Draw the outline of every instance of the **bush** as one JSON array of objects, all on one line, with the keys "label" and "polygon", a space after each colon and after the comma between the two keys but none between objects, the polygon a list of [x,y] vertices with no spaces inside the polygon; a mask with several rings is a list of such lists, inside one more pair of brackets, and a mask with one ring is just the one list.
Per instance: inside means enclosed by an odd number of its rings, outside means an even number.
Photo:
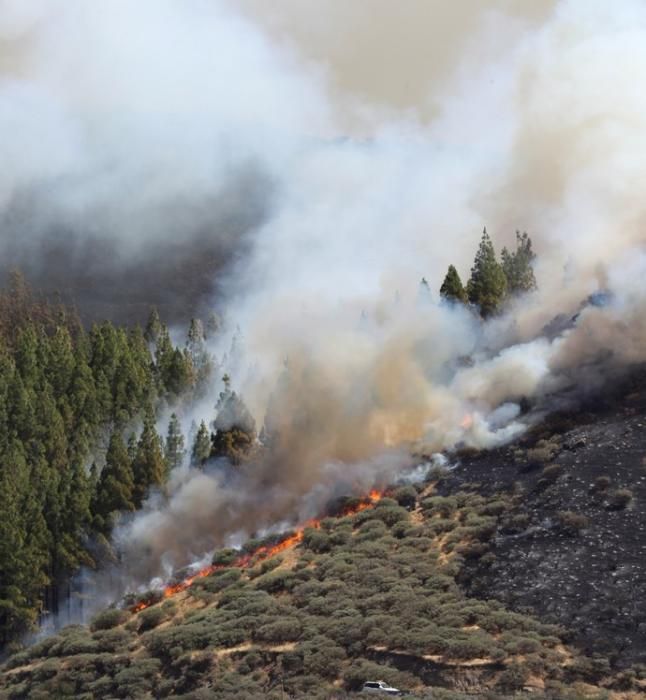
[{"label": "bush", "polygon": [[633,493],[628,489],[622,488],[624,489],[618,489],[610,494],[607,505],[607,509],[616,511],[625,509],[631,502],[633,498]]},{"label": "bush", "polygon": [[284,618],[263,625],[258,628],[253,636],[255,640],[273,643],[278,643],[298,640],[301,635],[302,625],[298,618]]},{"label": "bush", "polygon": [[158,626],[160,623],[166,619],[166,613],[162,610],[161,606],[155,606],[144,610],[139,615],[139,632],[144,632],[152,629]]},{"label": "bush", "polygon": [[569,511],[562,511],[557,513],[556,517],[557,525],[560,531],[567,535],[573,536],[579,534],[580,531],[588,527],[589,523],[589,520],[586,516]]},{"label": "bush", "polygon": [[217,593],[238,582],[241,577],[241,570],[235,568],[217,571],[207,577],[195,581],[188,591],[196,591],[203,590],[209,593]]},{"label": "bush", "polygon": [[256,587],[261,590],[271,593],[276,593],[285,590],[290,590],[296,581],[295,575],[290,571],[277,571],[269,573],[257,580]]},{"label": "bush", "polygon": [[229,548],[225,548],[216,551],[213,556],[212,561],[213,566],[227,566],[231,565],[235,563],[239,556],[239,552],[237,550]]},{"label": "bush", "polygon": [[556,464],[552,464],[547,466],[542,470],[540,480],[547,484],[555,483],[562,474],[563,473],[563,469],[560,465]]},{"label": "bush", "polygon": [[316,553],[321,553],[329,551],[331,547],[330,538],[326,533],[318,529],[312,528],[306,528],[303,533],[302,543],[304,547]]},{"label": "bush", "polygon": [[396,505],[383,505],[380,503],[375,509],[375,516],[389,527],[394,525],[399,522],[408,521],[408,511],[404,508],[395,504]]},{"label": "bush", "polygon": [[90,622],[90,629],[93,631],[110,629],[122,624],[130,617],[130,613],[126,610],[112,609],[108,609],[97,614]]},{"label": "bush", "polygon": [[606,492],[610,485],[611,479],[607,476],[601,476],[596,478],[589,490],[594,493],[602,493]]},{"label": "bush", "polygon": [[411,509],[415,507],[417,498],[417,490],[412,486],[404,486],[397,489],[393,494],[393,498],[398,504],[398,505],[408,509]]}]

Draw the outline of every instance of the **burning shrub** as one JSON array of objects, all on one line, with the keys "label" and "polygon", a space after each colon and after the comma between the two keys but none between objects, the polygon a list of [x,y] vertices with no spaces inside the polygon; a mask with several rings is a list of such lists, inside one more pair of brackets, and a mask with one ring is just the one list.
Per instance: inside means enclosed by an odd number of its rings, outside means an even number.
[{"label": "burning shrub", "polygon": [[195,590],[196,591],[202,590],[211,593],[217,593],[234,584],[239,581],[242,573],[240,569],[227,569],[214,572],[209,576],[196,580],[189,589],[189,591]]},{"label": "burning shrub", "polygon": [[237,550],[229,548],[225,548],[216,551],[213,556],[212,561],[213,566],[228,566],[234,564],[239,556],[239,552]]}]

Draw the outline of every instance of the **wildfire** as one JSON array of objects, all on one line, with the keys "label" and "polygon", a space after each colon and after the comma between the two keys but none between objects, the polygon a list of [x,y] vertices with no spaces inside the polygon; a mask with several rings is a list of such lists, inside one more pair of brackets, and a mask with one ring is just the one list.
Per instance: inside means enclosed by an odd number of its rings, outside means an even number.
[{"label": "wildfire", "polygon": [[[320,519],[312,519],[302,524],[293,532],[273,545],[264,545],[249,553],[242,554],[230,565],[219,564],[207,566],[178,583],[166,586],[161,593],[162,600],[171,597],[187,589],[197,580],[208,576],[218,570],[229,567],[246,568],[253,562],[261,561],[272,557],[299,544],[303,539],[304,531],[308,528],[320,528]],[[374,489],[358,503],[343,509],[339,515],[345,516],[352,515],[363,511],[373,506],[380,501],[383,495],[380,491]],[[131,612],[137,613],[155,604],[159,600],[143,600],[130,607]]]},{"label": "wildfire", "polygon": [[474,421],[472,414],[467,413],[465,415],[460,423],[460,427],[465,430],[466,430],[470,429],[473,425]]}]

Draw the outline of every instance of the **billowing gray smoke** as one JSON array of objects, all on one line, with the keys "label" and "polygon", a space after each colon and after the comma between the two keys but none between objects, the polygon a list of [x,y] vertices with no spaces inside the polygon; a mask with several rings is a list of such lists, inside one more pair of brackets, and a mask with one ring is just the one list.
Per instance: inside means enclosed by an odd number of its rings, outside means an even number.
[{"label": "billowing gray smoke", "polygon": [[[342,63],[312,66],[297,49],[275,44],[229,3],[169,0],[132,2],[5,2],[1,32],[10,51],[3,67],[13,80],[0,86],[0,115],[16,138],[4,145],[8,165],[0,176],[0,204],[27,233],[14,252],[66,235],[80,245],[105,236],[123,260],[142,261],[175,245],[192,252],[195,241],[246,241],[246,252],[224,275],[229,317],[240,326],[244,348],[229,371],[260,425],[269,419],[278,434],[270,457],[244,468],[233,481],[221,471],[175,473],[169,495],[120,528],[117,541],[134,580],[146,579],[185,563],[233,537],[311,514],[339,489],[368,488],[375,480],[393,478],[409,445],[431,453],[462,443],[483,447],[507,440],[525,428],[518,406],[524,397],[542,407],[565,388],[646,359],[643,231],[644,201],[639,188],[646,166],[640,155],[646,132],[646,98],[633,81],[646,64],[646,8],[641,1],[565,0],[541,3],[541,13],[523,13],[521,2],[484,2],[461,24],[460,55],[444,61],[441,76],[422,51],[410,74],[396,77],[419,86],[419,113],[370,102],[371,90],[350,96],[338,87]],[[483,223],[499,246],[512,242],[515,228],[528,229],[536,247],[538,292],[514,302],[503,316],[483,324],[465,308],[449,308],[417,293],[422,275],[437,289],[450,262],[466,277]],[[554,336],[541,331],[556,316],[573,319],[584,299],[601,288],[612,291],[610,304],[584,308],[574,324]],[[407,38],[388,34],[378,16],[359,30],[385,32],[392,53]],[[317,8],[332,29],[347,15]],[[444,26],[429,21],[427,43],[439,47],[433,36]],[[210,409],[195,408],[183,417],[211,419]],[[327,95],[325,69],[333,94]]]},{"label": "billowing gray smoke", "polygon": [[325,119],[325,109],[308,83],[295,70],[288,55],[274,49],[250,24],[242,22],[220,2],[129,1],[86,3],[79,0],[2,0],[0,7],[0,120],[3,168],[0,174],[0,277],[11,266],[20,266],[41,289],[62,291],[75,298],[87,318],[108,316],[141,321],[153,303],[171,320],[181,320],[215,291],[221,292],[228,263],[245,254],[249,233],[267,216],[283,161],[302,137],[305,122],[318,134],[317,124]]}]

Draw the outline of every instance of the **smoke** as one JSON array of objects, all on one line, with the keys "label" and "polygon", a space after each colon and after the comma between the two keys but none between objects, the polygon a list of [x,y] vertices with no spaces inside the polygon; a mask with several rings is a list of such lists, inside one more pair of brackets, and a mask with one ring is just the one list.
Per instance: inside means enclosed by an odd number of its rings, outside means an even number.
[{"label": "smoke", "polygon": [[271,205],[275,180],[301,139],[326,132],[327,109],[316,76],[303,77],[289,53],[272,46],[251,24],[242,21],[221,2],[153,0],[88,3],[80,1],[3,0],[0,4],[0,120],[3,168],[0,177],[0,254],[5,264],[20,265],[42,287],[72,293],[89,317],[104,315],[141,319],[153,302],[178,320],[218,285],[217,275],[231,259],[244,253],[250,231],[264,218]]},{"label": "smoke", "polygon": [[[272,22],[261,4],[164,0],[156,2],[5,2],[1,4],[0,39],[6,48],[0,97],[3,132],[14,136],[3,144],[0,204],[4,221],[1,253],[47,268],[41,253],[64,241],[65,258],[87,266],[91,243],[121,276],[152,264],[145,286],[165,290],[167,278],[193,280],[172,255],[184,251],[201,265],[206,250],[229,263],[215,284],[244,340],[226,367],[256,419],[272,436],[272,449],[235,472],[216,464],[205,474],[182,468],[172,479],[167,498],[152,499],[146,511],[121,525],[116,540],[129,576],[142,582],[246,534],[313,515],[335,493],[366,489],[395,478],[411,450],[427,454],[460,446],[489,447],[520,435],[533,415],[522,415],[521,403],[546,411],[560,394],[600,381],[644,359],[643,197],[646,98],[634,78],[646,64],[646,7],[638,0],[544,2],[535,13],[514,2],[474,3],[474,12],[441,12],[434,3],[411,3],[390,29],[384,3],[378,3],[369,23],[365,4],[333,3],[321,12],[321,29],[305,29],[296,3],[285,2]],[[484,323],[466,308],[443,305],[436,294],[449,263],[466,279],[483,223],[498,247],[512,244],[516,227],[530,232],[536,250],[538,291],[512,303],[502,316]],[[384,76],[375,54],[384,46],[404,67]],[[425,29],[411,54],[399,26]],[[611,292],[606,306],[581,305],[589,295],[602,289]],[[558,315],[563,320],[556,334],[542,331]],[[418,288],[422,276],[431,282],[431,295]]]}]

